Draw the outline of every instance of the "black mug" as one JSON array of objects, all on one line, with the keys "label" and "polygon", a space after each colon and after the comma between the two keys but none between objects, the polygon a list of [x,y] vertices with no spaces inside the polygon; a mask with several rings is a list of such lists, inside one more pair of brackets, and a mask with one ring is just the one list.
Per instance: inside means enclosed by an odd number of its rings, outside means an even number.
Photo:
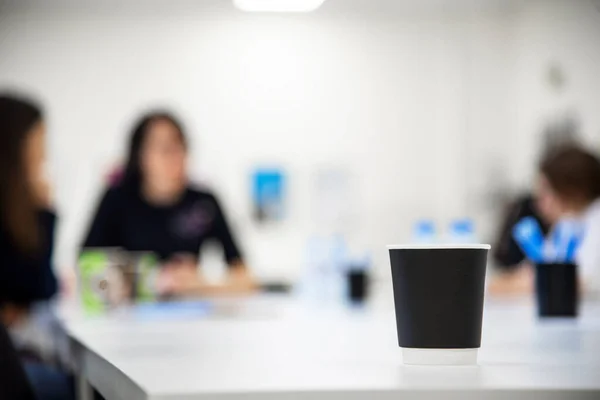
[{"label": "black mug", "polygon": [[402,349],[404,364],[423,364],[452,365],[473,364],[477,363],[477,355],[481,342],[485,281],[487,256],[490,246],[482,244],[462,245],[440,245],[388,246],[390,257],[398,338],[399,345]]},{"label": "black mug", "polygon": [[578,290],[577,265],[570,263],[540,263],[536,265],[535,281],[536,297],[539,317],[576,317],[578,312]]}]

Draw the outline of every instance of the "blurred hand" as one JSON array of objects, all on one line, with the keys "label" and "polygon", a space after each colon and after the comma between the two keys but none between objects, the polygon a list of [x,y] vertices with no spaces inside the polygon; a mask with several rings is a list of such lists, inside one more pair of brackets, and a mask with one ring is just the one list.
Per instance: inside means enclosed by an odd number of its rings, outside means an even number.
[{"label": "blurred hand", "polygon": [[533,292],[534,273],[533,268],[530,264],[525,262],[519,265],[516,271],[501,274],[493,279],[488,288],[490,293],[494,295],[507,295],[511,296],[518,295],[525,295]]},{"label": "blurred hand", "polygon": [[158,276],[157,289],[160,294],[182,295],[189,294],[197,290],[202,287],[202,282],[197,269],[196,263],[194,258],[190,256],[177,256],[165,264],[162,268]]},{"label": "blurred hand", "polygon": [[220,296],[243,295],[251,294],[257,290],[257,286],[247,268],[241,263],[232,265],[229,271],[227,278],[223,284],[212,284],[206,281],[199,272],[197,267],[196,258],[187,256],[176,256],[162,267],[158,280],[157,288],[158,292],[164,295],[168,295],[187,296],[191,295],[212,296]]},{"label": "blurred hand", "polygon": [[225,286],[233,293],[242,294],[248,294],[254,292],[258,289],[258,286],[254,280],[248,269],[242,263],[231,266],[228,274],[226,284]]}]

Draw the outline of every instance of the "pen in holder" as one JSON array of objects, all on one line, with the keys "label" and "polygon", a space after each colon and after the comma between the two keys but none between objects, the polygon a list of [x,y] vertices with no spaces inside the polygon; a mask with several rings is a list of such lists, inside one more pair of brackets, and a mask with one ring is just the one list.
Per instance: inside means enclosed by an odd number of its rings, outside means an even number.
[{"label": "pen in holder", "polygon": [[577,265],[570,263],[539,263],[534,267],[536,268],[535,279],[535,289],[539,317],[576,317],[578,312],[578,294],[577,271]]},{"label": "pen in holder", "polygon": [[536,221],[532,218],[525,218],[515,225],[513,232],[513,236],[527,257],[535,266],[535,291],[539,317],[576,317],[578,310],[578,291],[577,266],[574,261],[576,253],[583,236],[583,231],[580,224],[572,220],[558,222],[548,240],[544,240],[541,229]]},{"label": "pen in holder", "polygon": [[534,263],[543,262],[544,258],[544,236],[540,227],[536,220],[530,217],[527,217],[518,222],[513,229],[513,236],[527,258]]}]

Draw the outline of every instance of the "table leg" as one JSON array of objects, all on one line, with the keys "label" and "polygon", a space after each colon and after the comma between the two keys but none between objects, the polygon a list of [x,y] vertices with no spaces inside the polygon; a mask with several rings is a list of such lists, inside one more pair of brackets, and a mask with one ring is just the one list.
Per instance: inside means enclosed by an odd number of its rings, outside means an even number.
[{"label": "table leg", "polygon": [[94,400],[93,390],[89,383],[82,373],[77,375],[77,400]]}]

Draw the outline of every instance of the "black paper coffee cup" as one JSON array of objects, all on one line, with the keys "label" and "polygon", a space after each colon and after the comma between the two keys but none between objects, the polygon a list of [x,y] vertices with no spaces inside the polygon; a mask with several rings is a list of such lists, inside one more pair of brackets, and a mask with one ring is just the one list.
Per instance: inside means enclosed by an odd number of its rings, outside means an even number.
[{"label": "black paper coffee cup", "polygon": [[539,317],[576,317],[578,309],[578,291],[577,268],[576,264],[566,263],[542,263],[536,265],[535,284],[538,313]]},{"label": "black paper coffee cup", "polygon": [[405,364],[445,364],[449,365],[472,364],[477,363],[477,352],[481,344],[482,324],[487,256],[490,246],[483,244],[463,245],[398,245],[388,246],[390,257],[398,338],[399,345],[402,349]]}]

